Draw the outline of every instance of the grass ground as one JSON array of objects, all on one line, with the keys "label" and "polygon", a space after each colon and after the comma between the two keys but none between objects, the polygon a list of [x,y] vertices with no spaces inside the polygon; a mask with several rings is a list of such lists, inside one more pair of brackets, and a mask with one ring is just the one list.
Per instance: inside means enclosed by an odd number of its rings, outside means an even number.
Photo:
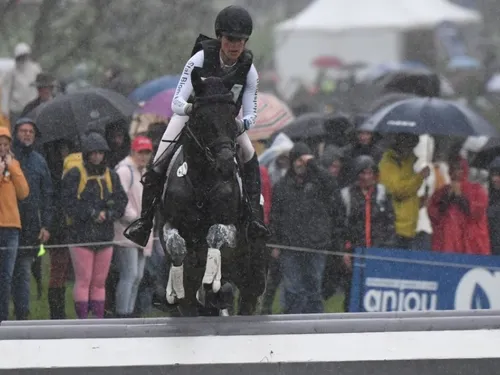
[{"label": "grass ground", "polygon": [[[42,263],[43,271],[43,292],[41,300],[37,298],[35,279],[32,279],[31,296],[31,304],[30,308],[31,312],[30,319],[35,320],[42,320],[49,319],[49,309],[47,295],[49,272],[48,256],[45,256]],[[325,312],[333,313],[338,312],[342,312],[343,296],[336,295],[325,302]],[[73,305],[72,290],[72,283],[67,282],[66,299],[66,312],[68,319],[75,319],[76,317]],[[280,309],[279,296],[277,295],[273,305],[273,313],[277,314],[281,313]],[[163,316],[167,316],[167,314],[157,310],[153,312],[152,316],[156,317]],[[13,314],[11,314],[11,318],[14,319]]]}]

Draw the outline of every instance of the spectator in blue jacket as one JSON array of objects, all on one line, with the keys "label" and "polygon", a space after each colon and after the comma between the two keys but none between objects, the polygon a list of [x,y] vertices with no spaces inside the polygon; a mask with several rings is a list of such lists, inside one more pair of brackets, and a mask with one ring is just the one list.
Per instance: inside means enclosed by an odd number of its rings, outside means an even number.
[{"label": "spectator in blue jacket", "polygon": [[20,163],[23,172],[27,180],[30,190],[29,196],[24,200],[19,202],[19,210],[21,218],[22,228],[20,235],[20,247],[16,261],[12,284],[12,293],[15,315],[17,320],[28,320],[30,293],[31,268],[40,244],[46,243],[50,237],[49,229],[53,216],[53,187],[49,169],[44,157],[32,148],[39,132],[34,121],[29,118],[20,118],[15,125],[14,131],[15,137],[13,150],[16,158]]}]

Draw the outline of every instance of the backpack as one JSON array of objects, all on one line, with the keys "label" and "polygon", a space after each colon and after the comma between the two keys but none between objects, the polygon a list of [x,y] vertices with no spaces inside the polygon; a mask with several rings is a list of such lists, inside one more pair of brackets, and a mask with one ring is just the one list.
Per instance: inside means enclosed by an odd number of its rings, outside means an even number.
[{"label": "backpack", "polygon": [[[96,176],[89,176],[84,166],[82,153],[73,153],[64,158],[62,178],[64,178],[69,170],[76,168],[79,170],[80,176],[80,180],[77,192],[77,198],[80,200],[82,194],[89,180],[95,180],[98,182],[100,189],[100,195],[101,199],[104,199],[104,189],[103,180],[109,193],[113,192],[113,187],[111,175],[109,168],[106,168],[104,175]],[[71,225],[72,221],[70,217],[66,217],[67,224]]]},{"label": "backpack", "polygon": [[[127,164],[126,167],[128,167],[129,171],[130,171],[131,177],[130,183],[128,189],[129,191],[132,186],[133,186],[134,182],[134,175],[133,170],[131,166]],[[123,167],[123,165],[117,165],[115,168],[116,173],[120,167]]]}]

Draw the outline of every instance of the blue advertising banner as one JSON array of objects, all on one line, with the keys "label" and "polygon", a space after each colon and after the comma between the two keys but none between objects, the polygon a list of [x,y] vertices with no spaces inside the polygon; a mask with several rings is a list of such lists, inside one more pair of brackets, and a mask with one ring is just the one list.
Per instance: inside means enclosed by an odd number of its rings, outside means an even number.
[{"label": "blue advertising banner", "polygon": [[355,249],[356,256],[353,266],[353,275],[351,287],[350,312],[420,311],[447,310],[495,309],[500,309],[500,256],[482,256],[455,254],[447,254],[423,251],[380,249]]}]

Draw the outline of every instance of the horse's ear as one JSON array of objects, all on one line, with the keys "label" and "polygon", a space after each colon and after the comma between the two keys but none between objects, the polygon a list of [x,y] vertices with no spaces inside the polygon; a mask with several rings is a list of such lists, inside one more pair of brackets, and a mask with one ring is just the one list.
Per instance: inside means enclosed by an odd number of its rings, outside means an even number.
[{"label": "horse's ear", "polygon": [[194,67],[191,73],[191,80],[194,91],[195,92],[200,92],[201,89],[203,84],[203,80],[201,76],[201,69],[197,67]]}]

